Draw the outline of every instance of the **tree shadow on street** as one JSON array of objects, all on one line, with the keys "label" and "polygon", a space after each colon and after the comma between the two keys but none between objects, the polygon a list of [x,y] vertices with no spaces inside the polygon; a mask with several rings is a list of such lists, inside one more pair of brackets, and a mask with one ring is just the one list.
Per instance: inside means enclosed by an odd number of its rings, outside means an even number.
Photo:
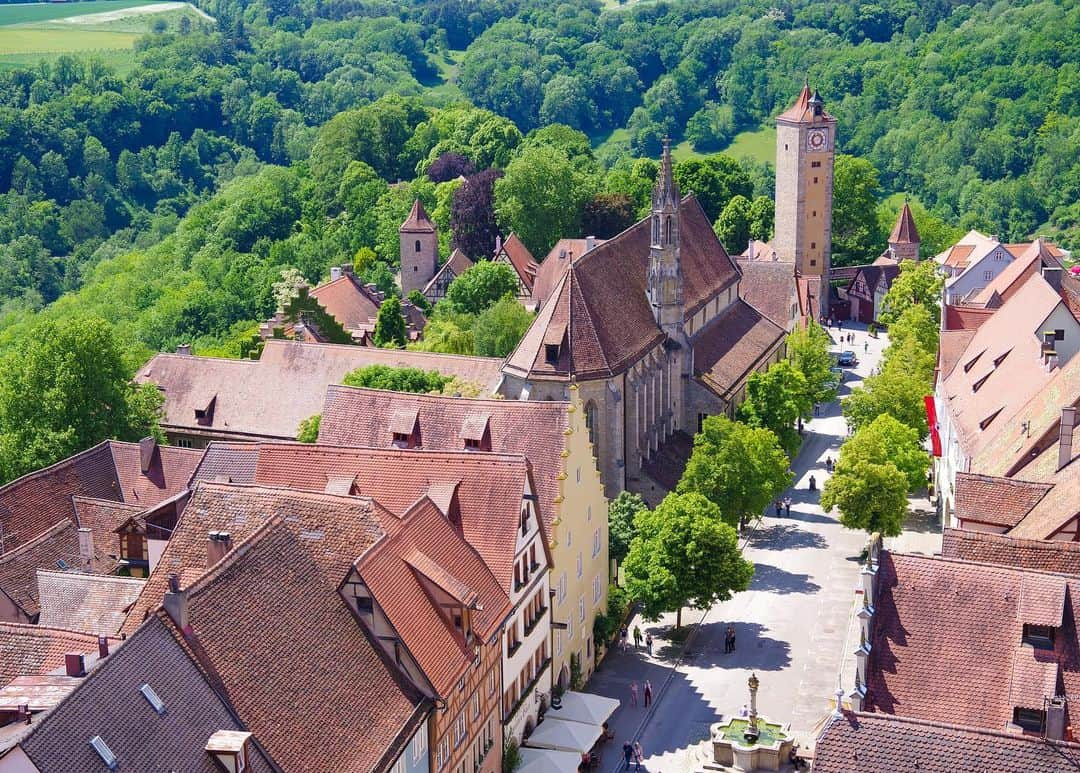
[{"label": "tree shadow on street", "polygon": [[[684,656],[684,663],[701,668],[719,667],[749,669],[764,671],[778,671],[788,667],[791,663],[790,646],[788,642],[763,635],[768,629],[761,624],[736,621],[732,622],[718,621],[702,625]],[[734,626],[736,636],[736,650],[730,653],[724,653],[724,634],[728,625]]]},{"label": "tree shadow on street", "polygon": [[783,569],[768,564],[756,563],[754,577],[750,585],[751,590],[771,592],[782,594],[799,593],[815,593],[821,590],[820,586],[809,580],[809,575],[789,572]]},{"label": "tree shadow on street", "polygon": [[816,548],[821,549],[827,546],[826,540],[820,534],[802,529],[793,524],[774,524],[767,526],[760,526],[749,539],[749,545],[755,548],[765,550],[781,550],[803,548]]}]

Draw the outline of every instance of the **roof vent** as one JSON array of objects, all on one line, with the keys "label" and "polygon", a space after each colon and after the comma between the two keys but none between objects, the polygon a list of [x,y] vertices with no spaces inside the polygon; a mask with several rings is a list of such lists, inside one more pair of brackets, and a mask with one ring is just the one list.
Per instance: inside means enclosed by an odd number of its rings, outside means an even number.
[{"label": "roof vent", "polygon": [[116,770],[118,766],[118,761],[115,755],[100,736],[93,736],[89,742],[90,744],[105,764],[108,770]]},{"label": "roof vent", "polygon": [[63,559],[58,559],[56,562],[56,566],[63,571],[68,571],[70,568],[69,564]]},{"label": "roof vent", "polygon": [[83,654],[77,653],[65,653],[65,667],[66,675],[70,677],[82,677],[86,675],[85,658]]},{"label": "roof vent", "polygon": [[138,689],[158,715],[163,715],[167,712],[165,705],[161,699],[157,694],[147,683],[143,683]]}]

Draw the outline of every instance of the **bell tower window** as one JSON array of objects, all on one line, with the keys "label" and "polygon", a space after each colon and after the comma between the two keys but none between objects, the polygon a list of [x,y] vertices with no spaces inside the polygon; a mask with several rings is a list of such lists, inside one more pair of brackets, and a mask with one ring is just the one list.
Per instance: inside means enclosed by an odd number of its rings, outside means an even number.
[{"label": "bell tower window", "polygon": [[419,240],[415,240],[414,247],[414,251],[417,253],[421,252],[421,241]]}]

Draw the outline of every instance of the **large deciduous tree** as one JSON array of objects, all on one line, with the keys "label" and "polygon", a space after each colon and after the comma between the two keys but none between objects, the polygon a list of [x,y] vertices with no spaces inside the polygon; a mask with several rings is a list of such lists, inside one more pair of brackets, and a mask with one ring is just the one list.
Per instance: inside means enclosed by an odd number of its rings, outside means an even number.
[{"label": "large deciduous tree", "polygon": [[5,481],[55,462],[109,438],[132,441],[151,435],[163,439],[158,423],[164,398],[154,385],[133,385],[113,328],[101,318],[86,318],[60,323],[49,321],[36,325],[4,359],[0,383],[0,470]]},{"label": "large deciduous tree", "polygon": [[632,541],[624,565],[629,593],[639,602],[645,618],[656,619],[664,612],[677,611],[676,628],[681,627],[681,611],[684,606],[707,608],[717,602],[729,599],[734,593],[748,588],[754,572],[753,564],[742,557],[736,531],[723,520],[720,507],[699,493],[671,493],[653,510],[642,510],[635,519],[636,535]]},{"label": "large deciduous tree", "polygon": [[917,431],[921,439],[926,437],[928,430],[923,397],[932,390],[931,379],[934,359],[932,355],[922,350],[915,341],[908,341],[901,347],[889,347],[887,361],[880,374],[866,378],[863,386],[853,390],[851,394],[842,404],[842,412],[852,429],[856,431],[882,414],[888,414]]},{"label": "large deciduous tree", "polygon": [[426,371],[410,367],[398,367],[376,364],[355,369],[343,377],[342,384],[348,386],[416,393],[426,393],[439,392],[452,379],[434,370]]},{"label": "large deciduous tree", "polygon": [[754,428],[719,415],[706,418],[699,433],[694,437],[694,450],[676,490],[682,493],[699,492],[720,507],[723,519],[733,526],[759,515],[792,480],[788,459],[775,434],[767,429]]},{"label": "large deciduous tree", "polygon": [[854,265],[871,262],[884,243],[884,237],[879,226],[877,208],[881,189],[877,171],[868,160],[840,154],[835,160],[834,173],[832,231],[832,251],[837,265]]},{"label": "large deciduous tree", "polygon": [[373,333],[373,341],[377,347],[388,348],[403,348],[407,342],[407,336],[406,325],[402,311],[400,299],[395,296],[388,296],[382,303],[379,308]]},{"label": "large deciduous tree", "polygon": [[906,476],[908,492],[914,493],[926,487],[926,475],[930,460],[928,453],[921,446],[918,432],[887,414],[883,414],[861,428],[842,445],[836,467],[840,471],[851,469],[864,462],[879,464],[891,463]]},{"label": "large deciduous tree", "polygon": [[514,269],[504,263],[496,263],[489,261],[480,261],[453,280],[447,289],[445,301],[457,312],[469,314],[478,314],[506,295],[516,295],[518,282]]},{"label": "large deciduous tree", "polygon": [[634,523],[635,519],[639,513],[647,509],[647,505],[639,495],[628,491],[622,491],[609,503],[608,520],[609,542],[609,558],[621,564],[629,551],[631,542],[637,532]]},{"label": "large deciduous tree", "polygon": [[827,402],[836,396],[833,382],[832,361],[829,352],[831,341],[824,329],[814,321],[810,321],[806,327],[798,327],[787,336],[787,355],[794,368],[802,374],[806,382],[807,396],[812,403]]},{"label": "large deciduous tree", "polygon": [[937,269],[936,263],[932,261],[915,262],[908,259],[900,262],[900,272],[894,280],[883,300],[879,320],[889,326],[895,321],[912,305],[921,304],[930,314],[936,326],[940,322],[940,295],[944,279]]},{"label": "large deciduous tree", "polygon": [[673,171],[673,176],[683,194],[694,193],[710,222],[715,222],[721,212],[731,199],[740,195],[749,200],[753,194],[753,186],[749,176],[736,160],[724,154],[715,154],[702,158],[694,158],[675,163]]},{"label": "large deciduous tree", "polygon": [[746,249],[750,235],[750,217],[751,203],[747,198],[741,195],[736,195],[725,206],[714,224],[714,231],[729,254],[737,254]]},{"label": "large deciduous tree", "polygon": [[479,313],[474,322],[472,328],[475,344],[475,353],[480,356],[505,357],[515,348],[533,321],[534,315],[527,310],[511,294],[506,294],[490,306]]},{"label": "large deciduous tree", "polygon": [[865,461],[859,461],[849,467],[839,468],[826,482],[822,490],[821,505],[827,512],[839,507],[841,523],[847,528],[862,529],[870,533],[880,533],[885,536],[896,536],[901,533],[903,521],[907,511],[908,478],[891,461],[881,464]]},{"label": "large deciduous tree", "polygon": [[766,372],[752,374],[746,384],[746,399],[738,411],[739,419],[751,426],[768,429],[776,435],[789,456],[793,456],[801,443],[795,426],[799,419],[808,417],[812,412],[813,402],[810,388],[804,375],[789,361],[781,361],[771,366]]},{"label": "large deciduous tree", "polygon": [[637,218],[634,204],[628,195],[621,193],[601,193],[596,195],[586,204],[583,215],[582,230],[585,234],[608,239],[627,229],[636,222]]},{"label": "large deciduous tree", "polygon": [[495,216],[494,199],[494,183],[502,176],[502,172],[495,169],[488,169],[467,178],[453,193],[451,207],[450,222],[453,233],[453,246],[474,260],[492,255],[499,230]]}]

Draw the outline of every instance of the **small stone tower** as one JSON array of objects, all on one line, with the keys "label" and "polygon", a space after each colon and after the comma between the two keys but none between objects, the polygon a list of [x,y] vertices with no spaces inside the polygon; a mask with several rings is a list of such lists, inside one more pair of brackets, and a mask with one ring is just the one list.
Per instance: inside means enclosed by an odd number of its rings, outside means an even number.
[{"label": "small stone tower", "polygon": [[656,322],[671,339],[680,343],[684,341],[683,327],[684,313],[684,293],[680,254],[679,211],[680,198],[677,186],[673,179],[669,139],[665,137],[660,169],[652,197],[651,232],[649,268],[647,280],[647,294]]},{"label": "small stone tower", "polygon": [[888,240],[889,254],[897,261],[907,259],[919,261],[920,238],[908,204],[906,200]]},{"label": "small stone tower", "polygon": [[411,212],[399,229],[400,244],[401,282],[402,295],[406,298],[413,289],[422,291],[438,271],[438,239],[437,228],[428,216],[419,200],[415,200]]},{"label": "small stone tower", "polygon": [[827,277],[830,265],[833,174],[836,130],[836,119],[824,111],[824,103],[817,91],[811,92],[807,82],[793,106],[777,117],[777,141],[775,231],[774,246],[779,260],[793,263],[801,275]]}]

